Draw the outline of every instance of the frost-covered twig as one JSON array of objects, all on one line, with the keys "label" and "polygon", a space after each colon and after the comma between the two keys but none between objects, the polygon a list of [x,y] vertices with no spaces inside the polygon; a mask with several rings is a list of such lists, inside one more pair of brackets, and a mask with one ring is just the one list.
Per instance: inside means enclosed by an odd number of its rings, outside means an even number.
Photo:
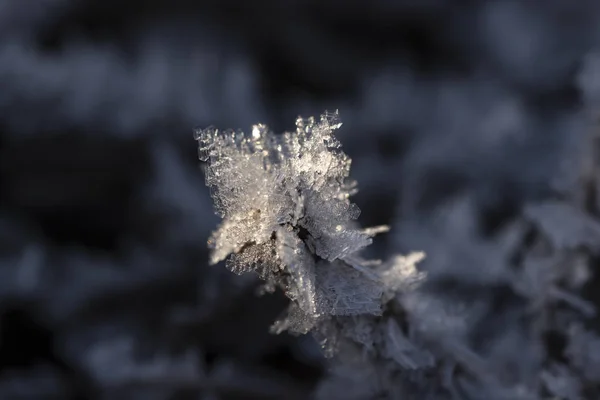
[{"label": "frost-covered twig", "polygon": [[[277,333],[287,330],[293,333],[313,332],[322,345],[326,354],[335,356],[341,362],[336,370],[342,379],[361,369],[360,389],[334,395],[341,398],[368,398],[378,395],[393,396],[387,388],[396,375],[404,371],[414,371],[433,367],[433,357],[408,338],[409,333],[400,328],[401,319],[392,312],[397,294],[417,284],[423,277],[414,266],[424,255],[417,253],[382,263],[364,260],[358,254],[373,241],[371,237],[388,227],[361,229],[355,221],[360,211],[349,199],[356,191],[356,183],[349,179],[350,160],[333,134],[341,125],[338,113],[324,113],[319,120],[297,118],[295,131],[277,135],[261,124],[253,126],[250,134],[228,130],[223,133],[213,127],[196,131],[200,159],[206,162],[206,182],[211,189],[217,212],[224,220],[208,241],[212,251],[211,262],[216,263],[227,258],[227,267],[236,273],[255,272],[265,281],[265,289],[270,292],[280,287],[292,301],[285,316],[274,324],[273,331]],[[322,397],[332,398],[325,384],[320,390]],[[400,383],[391,386],[402,387]]]}]

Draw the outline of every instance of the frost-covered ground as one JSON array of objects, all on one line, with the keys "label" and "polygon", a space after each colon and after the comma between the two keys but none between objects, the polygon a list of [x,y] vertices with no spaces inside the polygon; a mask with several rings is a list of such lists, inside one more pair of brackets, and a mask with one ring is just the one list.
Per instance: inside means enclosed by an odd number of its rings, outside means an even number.
[{"label": "frost-covered ground", "polygon": [[221,266],[209,266],[208,237],[219,223],[198,161],[192,131],[195,126],[249,129],[260,121],[278,131],[293,130],[295,118],[338,108],[344,124],[336,135],[352,160],[352,175],[361,189],[353,198],[362,211],[359,221],[363,226],[390,224],[391,231],[376,238],[366,255],[386,259],[415,250],[428,254],[419,265],[429,278],[410,302],[413,312],[432,317],[415,322],[446,372],[455,398],[598,398],[600,325],[592,312],[599,306],[597,270],[598,230],[597,169],[592,136],[600,98],[600,63],[595,49],[600,45],[600,5],[595,1],[316,1],[259,1],[251,6],[242,1],[140,0],[5,0],[0,3],[0,390],[2,399],[306,399],[317,387],[321,394],[349,386],[330,374],[313,338],[269,334],[269,327],[289,305],[282,293],[255,296],[260,284],[253,276],[236,276]]}]

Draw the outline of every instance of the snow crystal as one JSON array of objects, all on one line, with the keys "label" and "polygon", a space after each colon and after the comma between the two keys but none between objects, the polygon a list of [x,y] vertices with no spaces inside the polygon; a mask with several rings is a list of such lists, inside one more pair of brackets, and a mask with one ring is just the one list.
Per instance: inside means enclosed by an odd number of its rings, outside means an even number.
[{"label": "snow crystal", "polygon": [[289,308],[271,328],[272,333],[287,331],[293,334],[312,333],[323,348],[326,356],[335,355],[364,369],[364,365],[376,366],[384,358],[384,366],[393,363],[401,368],[412,370],[430,367],[433,363],[433,356],[412,343],[404,336],[397,322],[383,315],[391,299],[418,286],[425,276],[413,266],[425,256],[420,252],[404,257],[399,256],[386,263],[362,258],[359,252],[372,243],[372,237],[389,229],[386,225],[364,229],[356,222],[361,210],[348,199],[356,192],[356,182],[349,179],[351,160],[341,149],[341,144],[332,133],[342,125],[337,111],[323,114],[320,119],[298,117],[295,131],[275,135],[263,124],[254,125],[248,135],[238,131],[220,131],[213,127],[195,131],[195,138],[199,143],[199,157],[205,164],[206,183],[210,188],[217,214],[222,217],[222,223],[209,239],[212,264],[227,259],[226,266],[235,273],[255,272],[264,281],[266,293],[280,287],[291,301]]},{"label": "snow crystal", "polygon": [[[356,192],[356,183],[349,179],[351,160],[341,149],[341,144],[332,133],[342,125],[337,111],[323,114],[320,119],[299,117],[296,122],[296,130],[279,135],[271,132],[265,124],[254,125],[248,135],[238,131],[227,130],[222,132],[213,127],[195,131],[195,138],[199,143],[199,158],[206,163],[206,183],[210,187],[217,214],[223,218],[222,223],[209,239],[209,245],[212,249],[211,262],[216,263],[228,258],[227,267],[236,273],[257,272],[269,285],[281,287],[298,308],[288,313],[288,317],[310,322],[317,318],[330,315],[352,315],[381,312],[382,285],[376,279],[368,264],[355,254],[371,243],[373,235],[388,230],[385,226],[362,230],[355,221],[361,211],[348,198]],[[293,326],[302,331],[294,322],[284,320],[276,324],[279,328]]]}]

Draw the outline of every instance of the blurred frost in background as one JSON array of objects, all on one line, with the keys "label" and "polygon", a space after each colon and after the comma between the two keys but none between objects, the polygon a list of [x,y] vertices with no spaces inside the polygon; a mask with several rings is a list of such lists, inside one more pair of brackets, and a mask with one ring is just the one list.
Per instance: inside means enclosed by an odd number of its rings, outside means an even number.
[{"label": "blurred frost in background", "polygon": [[[191,128],[210,125],[247,129],[256,122],[266,122],[276,131],[290,130],[296,115],[315,115],[326,109],[339,109],[345,124],[338,137],[353,160],[353,176],[360,184],[357,201],[363,226],[390,224],[393,230],[370,246],[378,258],[419,249],[429,254],[422,267],[434,276],[454,278],[457,290],[441,285],[431,290],[462,304],[466,284],[484,289],[469,291],[472,318],[491,304],[497,305],[485,325],[509,327],[501,345],[481,335],[473,343],[492,343],[486,351],[506,353],[508,366],[517,347],[524,375],[539,353],[515,328],[513,311],[526,309],[532,289],[512,287],[509,297],[487,289],[502,283],[508,265],[522,266],[529,253],[553,258],[564,250],[554,227],[580,226],[570,210],[547,208],[550,199],[580,210],[586,223],[595,225],[595,160],[587,156],[599,95],[600,6],[594,1],[355,1],[234,1],[1,0],[0,6],[0,398],[188,399],[306,398],[328,375],[316,344],[305,337],[270,336],[267,328],[287,305],[281,294],[256,297],[257,281],[209,266],[206,239],[217,222],[197,158]],[[550,329],[546,345],[569,357],[569,365],[594,382],[599,361],[585,358],[594,351],[594,319],[585,326],[571,329],[572,341]],[[587,302],[598,305],[595,246],[584,243],[586,286],[580,287],[576,276],[563,277]],[[550,245],[528,240],[517,252],[510,234],[521,222],[550,240]],[[593,398],[596,389],[564,384],[553,395],[566,398]],[[548,366],[548,380],[567,379],[571,370]],[[565,218],[553,225],[538,215]]]}]

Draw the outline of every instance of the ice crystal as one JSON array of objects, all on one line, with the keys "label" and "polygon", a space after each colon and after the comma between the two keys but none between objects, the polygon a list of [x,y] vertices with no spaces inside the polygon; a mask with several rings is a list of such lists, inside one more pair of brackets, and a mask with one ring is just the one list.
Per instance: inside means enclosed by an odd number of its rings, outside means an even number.
[{"label": "ice crystal", "polygon": [[315,317],[326,315],[351,315],[363,313],[378,313],[381,308],[382,287],[355,254],[372,242],[371,237],[383,229],[360,229],[355,221],[361,211],[348,199],[355,191],[355,184],[349,177],[351,160],[341,149],[341,144],[332,133],[342,125],[337,111],[322,115],[320,120],[297,118],[295,131],[278,135],[273,133],[263,124],[254,125],[249,135],[236,131],[221,131],[212,127],[194,132],[198,141],[200,159],[206,162],[206,181],[211,190],[217,212],[224,220],[208,241],[212,249],[211,262],[215,263],[229,257],[227,266],[236,273],[255,271],[271,285],[281,286],[302,312]]},{"label": "ice crystal", "polygon": [[249,134],[229,130],[222,132],[212,127],[195,132],[200,159],[206,162],[206,183],[210,187],[217,213],[223,221],[209,239],[212,264],[225,260],[228,268],[236,273],[255,272],[265,283],[265,291],[280,289],[292,300],[287,312],[272,326],[272,332],[279,333],[286,330],[298,334],[311,332],[322,345],[326,355],[343,355],[344,365],[377,369],[392,362],[401,369],[412,370],[432,367],[433,356],[411,343],[394,318],[383,315],[398,295],[415,287],[425,277],[413,266],[424,257],[422,253],[396,257],[385,263],[361,258],[360,251],[370,244],[374,235],[389,230],[384,226],[362,229],[356,221],[361,211],[349,199],[356,191],[356,183],[349,178],[351,160],[343,151],[333,132],[342,125],[337,111],[323,114],[320,119],[299,117],[296,122],[296,131],[276,135],[263,124],[254,125]]}]

